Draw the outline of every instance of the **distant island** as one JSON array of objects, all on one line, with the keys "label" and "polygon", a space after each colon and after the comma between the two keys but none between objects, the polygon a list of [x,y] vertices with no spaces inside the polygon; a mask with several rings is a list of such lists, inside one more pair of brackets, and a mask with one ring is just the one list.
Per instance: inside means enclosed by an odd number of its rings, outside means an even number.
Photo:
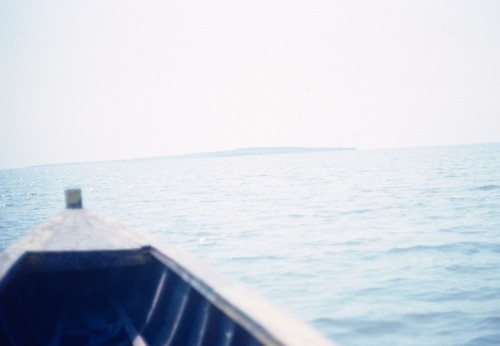
[{"label": "distant island", "polygon": [[108,162],[124,162],[137,161],[160,160],[190,159],[205,158],[217,158],[243,156],[271,155],[284,154],[307,153],[342,151],[355,150],[355,148],[347,147],[251,147],[247,148],[240,148],[231,150],[211,152],[206,152],[166,156],[146,157],[134,158],[130,159],[114,160],[93,161],[77,162],[60,163],[37,165],[29,166],[32,167],[38,167],[62,165],[89,164]]},{"label": "distant island", "polygon": [[342,151],[351,150],[355,150],[354,148],[346,147],[251,147],[247,148],[241,148],[224,151],[208,152],[188,154],[179,155],[164,157],[173,159],[204,158],[226,157],[241,156],[267,155],[286,154],[304,153],[323,152]]}]

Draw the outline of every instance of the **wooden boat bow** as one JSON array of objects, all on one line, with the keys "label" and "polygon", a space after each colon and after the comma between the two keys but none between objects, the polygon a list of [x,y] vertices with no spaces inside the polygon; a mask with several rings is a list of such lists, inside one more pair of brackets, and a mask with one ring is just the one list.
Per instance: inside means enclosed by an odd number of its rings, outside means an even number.
[{"label": "wooden boat bow", "polygon": [[256,294],[222,275],[190,255],[146,233],[136,231],[96,213],[82,209],[81,194],[69,191],[66,195],[67,209],[56,215],[0,254],[0,345],[205,345],[333,345],[311,328],[297,321]]}]

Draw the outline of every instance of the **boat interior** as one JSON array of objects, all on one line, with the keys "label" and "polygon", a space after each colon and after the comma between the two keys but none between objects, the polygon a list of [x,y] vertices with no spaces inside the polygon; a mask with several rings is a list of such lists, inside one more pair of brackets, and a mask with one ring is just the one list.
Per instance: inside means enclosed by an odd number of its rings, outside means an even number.
[{"label": "boat interior", "polygon": [[214,304],[214,300],[189,283],[191,281],[171,268],[148,247],[134,250],[71,252],[30,252],[22,256],[10,270],[0,285],[0,345],[227,345],[261,345],[254,334],[245,329],[234,317],[235,311],[225,312]]}]

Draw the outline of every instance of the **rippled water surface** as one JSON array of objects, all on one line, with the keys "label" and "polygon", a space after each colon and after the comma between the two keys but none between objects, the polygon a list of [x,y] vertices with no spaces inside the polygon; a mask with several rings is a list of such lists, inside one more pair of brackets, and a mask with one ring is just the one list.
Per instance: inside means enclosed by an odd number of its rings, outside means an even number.
[{"label": "rippled water surface", "polygon": [[232,277],[248,285],[341,345],[500,345],[500,144],[388,150],[369,150],[196,159],[172,159],[34,167],[0,171],[0,249],[5,247],[62,208],[64,187],[83,187],[85,207],[110,216],[136,228],[156,233],[171,243],[188,250]]}]

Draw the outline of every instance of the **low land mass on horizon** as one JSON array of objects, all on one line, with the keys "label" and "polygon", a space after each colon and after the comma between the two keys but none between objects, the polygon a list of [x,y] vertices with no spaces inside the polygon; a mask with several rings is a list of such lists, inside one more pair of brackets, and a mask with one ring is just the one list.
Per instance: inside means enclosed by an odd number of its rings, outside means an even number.
[{"label": "low land mass on horizon", "polygon": [[92,161],[60,163],[37,165],[31,167],[61,165],[84,164],[103,162],[116,162],[139,161],[153,160],[176,159],[214,158],[221,157],[247,156],[258,155],[267,155],[284,154],[303,153],[326,152],[338,151],[355,150],[355,148],[349,147],[250,147],[246,148],[241,148],[223,151],[207,152],[194,153],[188,154],[174,155],[151,157],[144,157],[121,160],[111,160],[90,162]]},{"label": "low land mass on horizon", "polygon": [[202,158],[221,157],[240,156],[263,155],[286,154],[299,153],[323,152],[349,150],[354,150],[354,148],[346,147],[249,147],[247,148],[240,148],[231,150],[211,152],[206,152],[189,154],[170,156],[167,158]]}]

